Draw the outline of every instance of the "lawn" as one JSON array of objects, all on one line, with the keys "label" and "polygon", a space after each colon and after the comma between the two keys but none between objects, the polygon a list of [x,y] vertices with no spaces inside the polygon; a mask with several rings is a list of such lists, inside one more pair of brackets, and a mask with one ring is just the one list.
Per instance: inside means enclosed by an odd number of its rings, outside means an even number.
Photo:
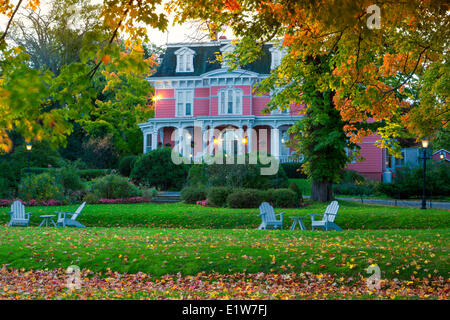
[{"label": "lawn", "polygon": [[238,272],[255,273],[260,272],[271,273],[305,272],[320,273],[325,272],[335,275],[359,278],[370,264],[379,264],[383,278],[409,279],[413,276],[418,277],[449,276],[448,252],[450,231],[446,229],[434,230],[394,230],[323,232],[239,230],[206,230],[127,228],[48,229],[34,228],[14,228],[0,227],[0,261],[12,268],[37,269],[65,268],[72,264],[97,272],[110,270],[122,273],[135,273],[141,271],[158,277],[167,274],[193,275],[202,272],[234,273]]},{"label": "lawn", "polygon": [[[35,228],[14,228],[0,227],[0,260],[5,267],[0,270],[0,298],[27,298],[86,299],[93,298],[126,299],[144,298],[148,299],[183,298],[191,299],[214,298],[296,299],[301,298],[448,298],[449,284],[448,240],[450,235],[450,230],[392,230],[324,232],[237,230],[203,230],[128,228],[47,229]],[[78,265],[82,271],[82,288],[73,292],[65,288],[67,276],[64,271],[69,265]],[[376,263],[381,269],[382,286],[380,290],[368,290],[366,280],[369,275],[365,270],[368,266]]]},{"label": "lawn", "polygon": [[[28,207],[33,214],[30,228],[11,228],[0,225],[0,286],[0,298],[33,299],[90,299],[94,298],[117,299],[216,299],[245,299],[378,298],[382,299],[413,298],[448,299],[450,290],[449,277],[450,211],[364,205],[341,201],[340,216],[335,220],[345,231],[337,232],[274,230],[255,230],[260,222],[257,209],[236,209],[204,207],[179,203],[166,204],[88,205],[79,220],[89,227],[85,229],[61,228],[37,228],[41,215],[60,210],[74,210],[77,206],[47,207]],[[83,284],[80,290],[71,291],[66,288],[66,267],[77,264],[81,269]],[[381,290],[368,290],[366,282],[368,265],[380,266],[382,283]],[[306,208],[286,209],[285,228],[290,222],[289,216],[323,212],[325,205],[313,204]],[[8,208],[0,208],[0,220],[3,225],[8,221]]]},{"label": "lawn", "polygon": [[[169,228],[206,229],[256,229],[260,223],[259,213],[258,209],[238,209],[203,207],[196,205],[189,205],[181,203],[164,204],[144,203],[146,204],[106,205],[87,205],[79,219],[81,223],[91,227],[146,227]],[[339,201],[340,205],[339,215],[336,219],[336,223],[344,229],[421,229],[450,228],[450,211],[436,209],[422,210],[415,208],[409,208],[365,205],[358,203]],[[310,218],[307,213],[323,213],[326,205],[316,203],[304,208],[290,209],[284,209],[276,208],[276,212],[285,212],[284,227],[288,228],[291,222],[290,216],[306,216],[305,223],[310,229]],[[31,207],[27,208],[32,214],[31,225],[37,226],[42,219],[38,215],[53,214],[59,210],[74,211],[77,206],[63,206],[59,207]],[[0,208],[0,224],[6,224],[9,220],[9,208]]]}]

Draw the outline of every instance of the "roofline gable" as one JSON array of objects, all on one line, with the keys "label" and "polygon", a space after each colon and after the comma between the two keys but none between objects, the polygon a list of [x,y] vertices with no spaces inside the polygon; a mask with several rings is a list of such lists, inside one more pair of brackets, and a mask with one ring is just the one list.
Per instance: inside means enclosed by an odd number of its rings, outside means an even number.
[{"label": "roofline gable", "polygon": [[195,55],[196,53],[195,51],[191,49],[187,46],[184,46],[174,52],[175,55],[179,55],[188,53],[189,54]]}]

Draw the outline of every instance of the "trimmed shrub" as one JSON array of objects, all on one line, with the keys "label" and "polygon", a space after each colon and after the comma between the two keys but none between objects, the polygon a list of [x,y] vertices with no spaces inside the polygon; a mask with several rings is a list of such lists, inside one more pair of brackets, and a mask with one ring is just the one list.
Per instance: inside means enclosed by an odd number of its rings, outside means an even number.
[{"label": "trimmed shrub", "polygon": [[85,189],[85,186],[82,181],[78,172],[75,168],[71,167],[64,167],[57,170],[52,171],[56,178],[57,183],[63,186],[65,195],[78,191],[81,191]]},{"label": "trimmed shrub", "polygon": [[63,190],[64,190],[63,186],[57,183],[55,176],[49,173],[44,173],[39,175],[34,175],[23,178],[19,186],[19,195],[21,199],[29,200],[34,199],[41,201],[54,200],[59,200],[63,198],[64,194]]},{"label": "trimmed shrub", "polygon": [[98,195],[92,192],[89,192],[84,196],[83,201],[87,202],[89,204],[94,204],[98,203],[99,199],[100,199]]},{"label": "trimmed shrub", "polygon": [[297,194],[293,191],[289,189],[285,188],[283,189],[269,189],[266,193],[266,200],[272,204],[275,208],[290,208],[297,207],[300,205],[300,201]]},{"label": "trimmed shrub", "polygon": [[209,189],[207,194],[208,204],[218,207],[222,207],[226,206],[227,202],[227,198],[228,196],[232,191],[232,189],[227,187],[213,187]]},{"label": "trimmed shrub", "polygon": [[266,192],[261,190],[251,189],[243,189],[239,190],[235,190],[227,196],[227,202],[230,208],[256,208],[265,200],[266,196]]},{"label": "trimmed shrub", "polygon": [[366,180],[366,178],[362,175],[359,173],[355,171],[346,169],[347,170],[343,170],[341,174],[342,182],[348,184],[361,184],[365,182]]},{"label": "trimmed shrub", "polygon": [[145,199],[150,200],[157,195],[158,192],[157,191],[155,188],[146,188],[142,190],[142,197]]},{"label": "trimmed shrub", "polygon": [[30,167],[49,168],[62,167],[65,163],[58,152],[50,146],[48,142],[43,141],[41,142],[34,142],[31,151],[26,150],[26,144],[18,146],[10,156],[10,158],[12,161],[16,174],[19,174],[22,168],[27,168],[30,161]]},{"label": "trimmed shrub", "polygon": [[[397,171],[393,183],[389,184],[385,183],[380,183],[375,190],[394,198],[402,198],[402,199],[414,197],[420,197],[422,194],[423,168],[417,167],[413,168],[407,167]],[[428,197],[431,193],[433,197],[446,196],[450,196],[450,184],[447,182],[450,181],[450,166],[445,163],[435,163],[430,167],[428,167],[426,174],[426,181],[427,195]]]},{"label": "trimmed shrub", "polygon": [[129,177],[136,161],[137,157],[138,156],[132,155],[130,155],[122,158],[119,163],[119,173],[124,176],[127,177]]},{"label": "trimmed shrub", "polygon": [[184,202],[190,204],[196,204],[197,202],[198,201],[205,200],[207,195],[206,196],[206,191],[204,188],[198,187],[194,186],[196,187],[187,187],[183,188],[181,192],[181,196]]},{"label": "trimmed shrub", "polygon": [[[223,164],[211,164],[213,165],[203,164],[193,165],[189,172],[188,181],[188,185],[203,185],[208,187],[219,186],[224,186],[232,188],[242,188],[263,189],[265,190],[269,188],[288,188],[288,179],[281,165],[275,175],[262,175],[260,170],[264,167],[268,167],[260,164]],[[246,163],[248,163],[248,159],[247,157]]]},{"label": "trimmed shrub", "polygon": [[289,189],[295,192],[300,203],[303,203],[303,199],[302,192],[298,186],[295,182],[292,182],[289,187]]},{"label": "trimmed shrub", "polygon": [[172,162],[171,155],[172,149],[168,148],[159,149],[153,150],[139,157],[136,161],[133,169],[131,172],[130,176],[136,184],[151,187],[155,187],[161,190],[181,190],[185,182],[188,171],[188,166],[184,164],[177,165]]},{"label": "trimmed shrub", "polygon": [[140,191],[133,183],[129,182],[127,178],[114,174],[112,174],[95,180],[92,186],[92,190],[95,194],[101,198],[111,199],[135,197],[140,195]]},{"label": "trimmed shrub", "polygon": [[288,178],[296,178],[307,179],[307,175],[302,172],[302,163],[282,163],[281,165],[283,168]]},{"label": "trimmed shrub", "polygon": [[364,185],[360,185],[348,183],[343,183],[341,184],[337,184],[333,186],[333,191],[335,194],[346,195],[355,195],[359,196],[366,195],[370,195],[374,193],[374,187],[375,186],[366,184]]},{"label": "trimmed shrub", "polygon": [[78,171],[80,177],[86,180],[91,180],[111,174],[112,170],[110,169],[84,169]]}]

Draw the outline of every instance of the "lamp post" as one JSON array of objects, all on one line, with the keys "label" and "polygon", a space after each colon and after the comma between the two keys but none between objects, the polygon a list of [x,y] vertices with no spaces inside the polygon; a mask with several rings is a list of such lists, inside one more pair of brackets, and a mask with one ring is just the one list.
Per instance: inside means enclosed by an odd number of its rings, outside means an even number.
[{"label": "lamp post", "polygon": [[27,151],[28,156],[27,154],[28,158],[28,168],[27,172],[29,176],[30,172],[30,156],[32,148],[32,147],[31,143],[27,143],[26,145],[26,149],[28,152]]},{"label": "lamp post", "polygon": [[429,145],[429,140],[425,139],[423,141],[422,139],[423,154],[423,158],[422,156],[423,162],[423,185],[422,204],[421,209],[426,209],[426,167],[427,153],[427,149]]}]

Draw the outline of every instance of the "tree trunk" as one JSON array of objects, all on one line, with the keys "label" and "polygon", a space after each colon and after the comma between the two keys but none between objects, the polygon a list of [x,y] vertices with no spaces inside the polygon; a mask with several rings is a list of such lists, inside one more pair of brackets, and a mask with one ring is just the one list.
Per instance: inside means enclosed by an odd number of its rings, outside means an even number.
[{"label": "tree trunk", "polygon": [[332,183],[329,181],[317,181],[313,180],[312,182],[311,199],[313,201],[323,202],[327,202],[333,200],[332,187]]}]

